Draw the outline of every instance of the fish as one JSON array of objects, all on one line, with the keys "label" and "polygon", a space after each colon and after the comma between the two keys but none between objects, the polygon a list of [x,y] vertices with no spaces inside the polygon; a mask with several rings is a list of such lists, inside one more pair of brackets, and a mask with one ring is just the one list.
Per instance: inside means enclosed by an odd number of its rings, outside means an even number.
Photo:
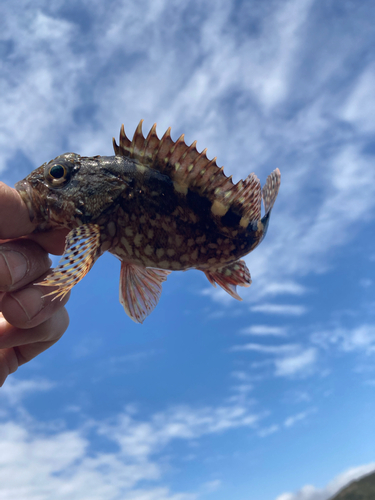
[{"label": "fish", "polygon": [[[281,176],[278,167],[269,175],[263,188],[254,172],[235,184],[216,163],[216,157],[209,161],[205,150],[198,152],[195,141],[188,147],[182,135],[174,142],[169,127],[160,140],[154,124],[145,138],[141,119],[131,140],[126,136],[123,124],[120,131],[119,145],[113,137],[114,156],[85,157],[74,153],[65,153],[37,168],[14,186],[27,206],[30,219],[36,226],[35,232],[48,231],[57,228],[68,228],[64,253],[59,263],[44,280],[36,284],[55,288],[48,295],[62,299],[91,269],[97,259],[107,250],[121,261],[119,296],[125,311],[134,322],[141,323],[154,310],[161,296],[162,285],[172,271],[195,269],[202,271],[213,286],[218,285],[235,299],[242,300],[237,291],[237,286],[248,287],[252,282],[249,270],[242,258],[256,248],[266,236],[271,212],[279,190]],[[265,213],[261,215],[262,199]]]}]

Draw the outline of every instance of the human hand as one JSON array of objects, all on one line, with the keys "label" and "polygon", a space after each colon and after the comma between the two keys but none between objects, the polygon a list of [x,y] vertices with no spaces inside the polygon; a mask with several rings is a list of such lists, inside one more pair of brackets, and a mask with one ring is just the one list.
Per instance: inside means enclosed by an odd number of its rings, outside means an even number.
[{"label": "human hand", "polygon": [[[58,230],[48,233],[30,234],[36,227],[30,221],[27,208],[17,191],[0,182],[0,387],[8,375],[16,371],[19,366],[27,362],[51,346],[63,335],[69,324],[69,317],[64,306],[69,298],[69,293],[61,302],[59,299],[52,301],[52,297],[41,297],[53,289],[32,285],[45,277],[51,263],[47,253],[62,254],[67,230]],[[24,235],[31,235],[25,239]]]}]

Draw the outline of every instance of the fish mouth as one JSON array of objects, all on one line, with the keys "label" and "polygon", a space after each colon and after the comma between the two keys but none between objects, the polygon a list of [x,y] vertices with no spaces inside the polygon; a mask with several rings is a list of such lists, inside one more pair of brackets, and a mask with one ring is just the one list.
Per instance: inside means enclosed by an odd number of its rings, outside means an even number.
[{"label": "fish mouth", "polygon": [[18,192],[26,206],[27,207],[30,220],[32,223],[36,218],[35,210],[33,209],[35,193],[34,191],[26,180],[22,180],[15,184],[15,188]]}]

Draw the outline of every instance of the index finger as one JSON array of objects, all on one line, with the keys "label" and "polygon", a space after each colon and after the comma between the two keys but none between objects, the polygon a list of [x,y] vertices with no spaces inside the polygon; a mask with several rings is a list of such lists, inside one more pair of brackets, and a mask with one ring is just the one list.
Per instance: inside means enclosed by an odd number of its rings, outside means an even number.
[{"label": "index finger", "polygon": [[19,193],[14,189],[1,182],[0,183],[0,239],[10,239],[30,234],[35,229],[35,225],[30,221],[29,212]]}]

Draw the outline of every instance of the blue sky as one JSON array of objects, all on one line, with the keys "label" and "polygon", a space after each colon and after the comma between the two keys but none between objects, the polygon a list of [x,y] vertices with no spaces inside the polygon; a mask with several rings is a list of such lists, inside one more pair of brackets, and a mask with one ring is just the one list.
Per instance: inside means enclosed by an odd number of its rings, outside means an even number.
[{"label": "blue sky", "polygon": [[1,180],[12,185],[41,164],[69,150],[82,155],[112,155],[111,136],[117,137],[122,123],[130,136],[142,117],[146,132],[156,121],[159,137],[171,125],[174,140],[183,132],[188,143],[196,139],[199,150],[206,148],[236,181],[254,171],[264,184],[267,175],[278,166],[283,178],[266,239],[246,260],[254,282],[249,289],[240,289],[242,304],[210,285],[200,272],[173,273],[164,285],[160,303],[142,326],[132,323],[118,302],[119,261],[107,254],[73,291],[68,308],[72,320],[68,331],[57,344],[10,377],[0,392],[0,499],[127,500],[326,500],[349,480],[375,469],[375,318],[374,314],[375,122],[375,3],[370,1],[313,0],[179,1],[162,0],[5,2],[0,5],[0,50]]}]

